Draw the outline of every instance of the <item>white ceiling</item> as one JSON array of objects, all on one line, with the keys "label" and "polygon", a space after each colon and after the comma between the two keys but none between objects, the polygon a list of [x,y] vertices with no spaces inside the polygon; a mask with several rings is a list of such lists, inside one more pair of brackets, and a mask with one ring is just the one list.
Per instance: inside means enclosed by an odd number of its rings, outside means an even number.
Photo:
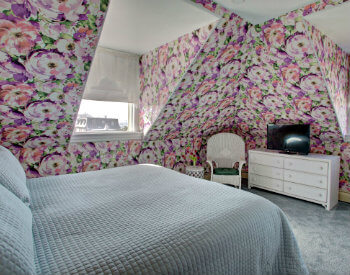
[{"label": "white ceiling", "polygon": [[305,6],[310,3],[316,2],[316,0],[253,0],[217,0],[216,2],[220,4],[226,8],[234,12],[251,23],[256,24],[264,23],[266,21],[270,19],[275,18],[288,12]]},{"label": "white ceiling", "polygon": [[207,10],[185,0],[111,0],[99,42],[99,46],[132,53],[142,54],[160,46],[196,29],[214,22],[219,18]]},{"label": "white ceiling", "polygon": [[336,7],[324,10],[310,15],[305,17],[311,24],[315,26],[323,33],[333,40],[336,44],[350,54],[350,2],[346,2]]}]

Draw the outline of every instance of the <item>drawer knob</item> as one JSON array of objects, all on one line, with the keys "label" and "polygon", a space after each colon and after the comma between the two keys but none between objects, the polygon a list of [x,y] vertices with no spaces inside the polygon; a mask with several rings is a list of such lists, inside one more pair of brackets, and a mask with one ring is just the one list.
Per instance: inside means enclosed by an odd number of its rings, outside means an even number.
[{"label": "drawer knob", "polygon": [[319,197],[322,197],[322,194],[320,192]]},{"label": "drawer knob", "polygon": [[321,170],[325,169],[321,166],[320,169]]},{"label": "drawer knob", "polygon": [[289,174],[288,177],[291,178],[293,176]]},{"label": "drawer knob", "polygon": [[322,180],[319,181],[322,185],[323,181]]},{"label": "drawer knob", "polygon": [[287,163],[290,165],[288,166],[292,166],[292,162]]}]

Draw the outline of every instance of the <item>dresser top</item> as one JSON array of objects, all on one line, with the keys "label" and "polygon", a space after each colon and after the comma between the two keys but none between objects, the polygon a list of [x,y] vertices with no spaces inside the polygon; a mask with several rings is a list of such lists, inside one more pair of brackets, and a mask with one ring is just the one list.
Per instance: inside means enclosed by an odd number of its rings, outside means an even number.
[{"label": "dresser top", "polygon": [[282,157],[289,157],[301,159],[310,159],[329,160],[337,160],[341,157],[335,155],[331,155],[319,154],[310,153],[307,155],[289,154],[281,153],[281,152],[277,150],[273,150],[262,148],[260,149],[248,150],[251,151],[263,153],[268,153],[276,155],[280,155]]}]

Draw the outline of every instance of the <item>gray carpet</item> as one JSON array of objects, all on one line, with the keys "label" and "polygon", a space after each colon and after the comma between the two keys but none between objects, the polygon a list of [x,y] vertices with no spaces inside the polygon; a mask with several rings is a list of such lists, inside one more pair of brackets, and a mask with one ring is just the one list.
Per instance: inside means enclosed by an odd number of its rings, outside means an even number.
[{"label": "gray carpet", "polygon": [[325,274],[340,275],[350,275],[350,204],[341,202],[334,208],[330,211],[325,210],[321,205],[311,203],[281,195],[260,190],[255,188],[249,191],[264,197],[279,206],[287,215],[299,244],[304,260],[308,267],[311,275],[321,275]]}]

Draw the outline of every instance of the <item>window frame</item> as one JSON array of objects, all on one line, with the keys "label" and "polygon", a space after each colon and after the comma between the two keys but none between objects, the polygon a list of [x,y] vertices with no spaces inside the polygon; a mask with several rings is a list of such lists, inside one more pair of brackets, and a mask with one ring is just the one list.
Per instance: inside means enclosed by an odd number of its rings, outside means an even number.
[{"label": "window frame", "polygon": [[[116,141],[139,140],[143,139],[143,133],[139,129],[139,124],[138,107],[132,103],[128,103],[128,131],[113,131],[79,132],[73,132],[70,141],[71,143],[88,142]],[[74,125],[75,127],[75,122]]]}]

